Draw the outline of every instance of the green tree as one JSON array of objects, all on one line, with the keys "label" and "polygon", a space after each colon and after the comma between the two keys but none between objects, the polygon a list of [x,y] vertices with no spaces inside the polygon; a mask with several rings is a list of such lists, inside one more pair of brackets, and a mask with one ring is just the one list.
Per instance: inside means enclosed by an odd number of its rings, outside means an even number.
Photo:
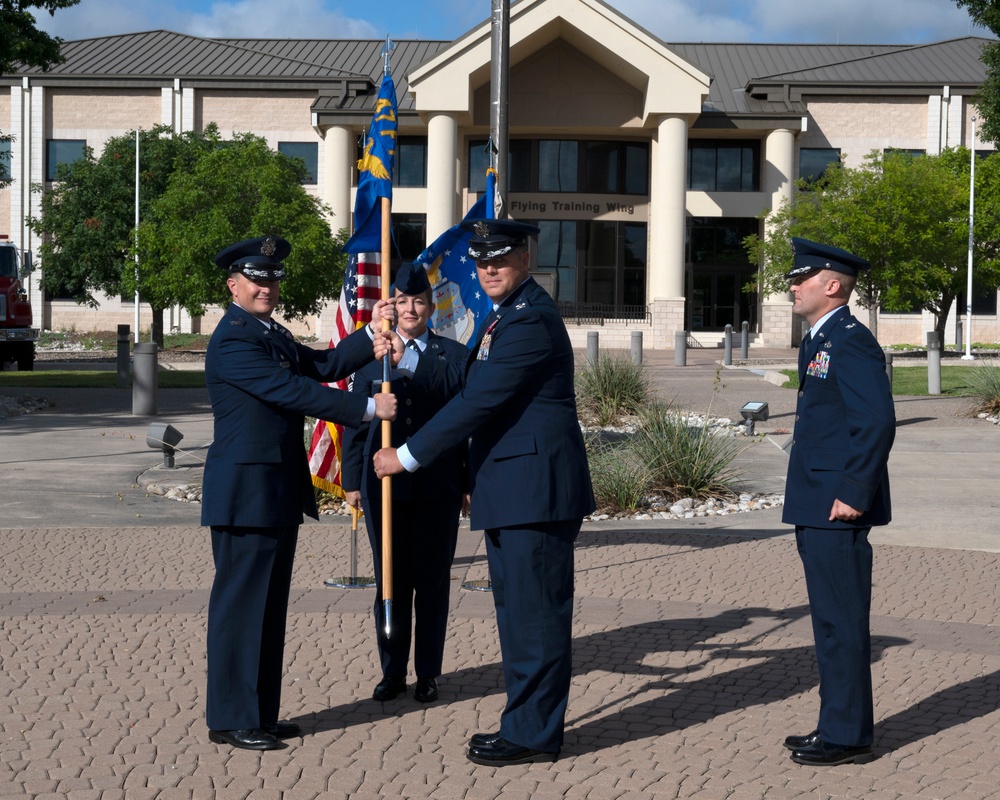
[{"label": "green tree", "polygon": [[270,234],[284,237],[292,243],[292,251],[285,263],[288,278],[282,283],[280,315],[285,318],[300,318],[318,312],[325,301],[339,294],[347,259],[340,249],[346,238],[345,230],[332,237],[325,206],[302,187],[306,165],[269,149],[265,140],[252,134],[242,134],[203,155],[191,169],[172,173],[165,192],[152,203],[139,228],[139,274],[143,296],[161,307],[177,302],[194,315],[203,314],[206,306],[230,301],[223,274],[214,264],[214,254],[230,244],[248,238]]},{"label": "green tree", "polygon": [[[981,53],[981,60],[986,69],[986,77],[975,97],[975,102],[983,123],[977,134],[982,140],[996,143],[1000,142],[1000,43],[993,42],[985,45]],[[958,7],[966,9],[974,22],[1000,36],[1000,3],[996,0],[955,0]]]},{"label": "green tree", "polygon": [[[64,60],[60,53],[61,39],[49,35],[37,29],[35,19],[28,9],[33,7],[47,10],[52,16],[57,9],[70,7],[77,4],[80,0],[41,0],[34,2],[23,0],[0,0],[0,75],[10,74],[19,66],[37,67],[46,70]],[[10,183],[8,158],[10,153],[4,147],[0,167],[0,186]],[[12,143],[13,137],[0,131],[0,142]]]},{"label": "green tree", "polygon": [[271,233],[287,237],[295,246],[287,268],[292,279],[283,288],[283,315],[294,317],[317,312],[323,301],[339,292],[344,260],[326,222],[322,205],[303,190],[304,165],[269,149],[261,138],[243,134],[230,141],[222,141],[214,124],[202,133],[172,134],[165,126],[139,133],[140,173],[138,250],[135,227],[135,132],[108,140],[99,159],[87,148],[84,158],[60,169],[56,184],[42,195],[41,216],[27,220],[33,231],[44,237],[39,252],[44,268],[42,288],[71,296],[96,307],[98,294],[132,297],[138,285],[140,298],[153,310],[152,339],[163,343],[163,311],[176,303],[194,314],[202,314],[206,305],[228,300],[223,277],[212,261],[214,253],[241,239]]},{"label": "green tree", "polygon": [[[77,298],[79,302],[94,306],[98,304],[95,293],[101,292],[109,296],[131,296],[134,292],[135,251],[136,135],[134,131],[108,140],[99,158],[95,158],[91,148],[86,148],[83,158],[69,165],[60,165],[56,183],[50,190],[35,187],[42,195],[40,216],[27,218],[32,231],[44,237],[39,252],[44,268],[41,287],[47,292]],[[169,128],[162,126],[139,133],[140,172],[139,177],[139,204],[140,218],[147,214],[153,201],[165,191],[171,174],[176,170],[189,170],[200,156],[214,149],[219,143],[217,128],[209,126],[204,133],[171,134]],[[151,303],[153,310],[153,338],[162,344],[162,310],[170,305]]]},{"label": "green tree", "polygon": [[37,28],[35,19],[29,9],[36,8],[46,10],[53,16],[57,9],[70,7],[78,4],[80,0],[0,0],[0,74],[9,74],[18,66],[33,66],[46,70],[63,60],[60,54],[61,38],[52,37]]},{"label": "green tree", "polygon": [[799,236],[843,248],[870,260],[873,269],[860,275],[856,291],[857,302],[869,311],[869,327],[877,335],[877,315],[880,307],[893,313],[923,308],[936,315],[936,329],[942,330],[966,269],[968,242],[968,149],[936,157],[870,152],[861,167],[832,169],[815,185],[800,184],[792,201],[764,214],[767,232],[763,240],[753,235],[745,241],[749,253],[761,266],[757,284],[750,288],[769,295],[788,291],[784,275],[792,264],[791,236]]}]

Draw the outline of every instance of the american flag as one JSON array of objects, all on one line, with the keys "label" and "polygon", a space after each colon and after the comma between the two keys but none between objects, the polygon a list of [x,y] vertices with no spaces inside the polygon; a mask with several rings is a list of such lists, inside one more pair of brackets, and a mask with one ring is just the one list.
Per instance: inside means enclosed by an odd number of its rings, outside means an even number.
[{"label": "american flag", "polygon": [[[376,253],[348,254],[348,262],[329,347],[333,348],[344,338],[371,321],[373,305],[380,298],[380,255]],[[343,426],[317,419],[312,434],[308,457],[314,486],[342,497],[341,472]],[[348,381],[344,379],[332,385],[342,390],[348,390]]]}]

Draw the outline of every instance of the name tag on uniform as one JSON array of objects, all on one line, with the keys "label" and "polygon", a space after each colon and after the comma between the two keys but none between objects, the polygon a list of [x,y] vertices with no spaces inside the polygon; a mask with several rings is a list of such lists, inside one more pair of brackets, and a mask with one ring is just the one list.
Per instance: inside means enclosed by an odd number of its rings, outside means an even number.
[{"label": "name tag on uniform", "polygon": [[830,356],[829,352],[823,351],[819,351],[809,364],[806,373],[809,376],[823,378],[827,378],[830,364]]}]

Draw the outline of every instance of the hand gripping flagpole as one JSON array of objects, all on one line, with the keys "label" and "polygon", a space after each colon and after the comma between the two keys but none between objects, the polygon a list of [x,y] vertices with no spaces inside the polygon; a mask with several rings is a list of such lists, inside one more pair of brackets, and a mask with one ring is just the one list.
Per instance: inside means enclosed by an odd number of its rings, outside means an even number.
[{"label": "hand gripping flagpole", "polygon": [[[392,515],[392,476],[386,475],[382,480],[382,591],[385,632],[386,637],[391,636],[392,624],[393,581]],[[380,286],[381,298],[384,302],[390,298],[391,217],[391,200],[387,197],[381,197],[381,275]],[[391,393],[391,354],[387,354],[383,359],[383,380],[381,386],[381,393]],[[381,428],[382,448],[392,448],[391,421],[383,419]],[[387,35],[385,45],[381,53],[384,59],[384,77],[389,75],[390,55],[395,46]],[[389,331],[391,327],[390,321],[382,318],[382,332]]]}]

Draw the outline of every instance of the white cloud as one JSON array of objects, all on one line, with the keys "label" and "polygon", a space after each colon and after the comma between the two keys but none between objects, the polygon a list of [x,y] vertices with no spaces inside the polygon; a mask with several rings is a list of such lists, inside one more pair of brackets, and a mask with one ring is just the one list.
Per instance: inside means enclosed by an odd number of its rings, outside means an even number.
[{"label": "white cloud", "polygon": [[[386,0],[382,3],[350,3],[344,0],[143,0],[83,0],[78,6],[58,10],[54,17],[40,11],[37,18],[42,29],[68,40],[145,30],[164,29],[210,37],[381,38],[389,31],[394,38],[453,39],[490,17],[490,5],[484,0]],[[969,35],[990,35],[987,31],[971,29],[967,13],[951,0],[728,0],[605,0],[611,6],[667,42],[782,42],[919,43]]]},{"label": "white cloud", "polygon": [[757,15],[763,31],[783,41],[861,43],[911,43],[933,41],[970,35],[983,35],[984,31],[971,28],[968,14],[951,0],[839,0],[835,3],[810,3],[799,0],[757,0]]},{"label": "white cloud", "polygon": [[272,0],[239,0],[235,2],[213,2],[210,14],[192,14],[187,19],[197,28],[188,31],[205,37],[240,37],[267,38],[275,36],[283,38],[317,38],[328,39],[377,38],[381,35],[370,22],[347,17],[339,12],[325,10],[323,0],[286,0],[279,2]]},{"label": "white cloud", "polygon": [[608,0],[609,4],[667,42],[766,42],[919,43],[971,35],[992,35],[987,31],[970,28],[968,14],[952,0],[827,0],[823,3],[804,0],[704,0],[694,3],[683,0]]},{"label": "white cloud", "polygon": [[136,0],[130,3],[119,0],[84,0],[79,5],[57,11],[53,17],[43,11],[36,15],[39,27],[49,33],[70,40],[122,33],[162,29],[206,37],[287,38],[377,38],[381,35],[371,23],[362,19],[350,18],[339,12],[326,10],[323,0],[237,0],[233,2],[213,2],[206,14],[187,9],[183,3],[164,3],[159,0]]},{"label": "white cloud", "polygon": [[610,0],[609,4],[621,13],[666,42],[738,42],[751,41],[754,33],[753,28],[742,18],[742,13],[727,7],[732,4],[707,2],[693,3],[688,0]]}]

